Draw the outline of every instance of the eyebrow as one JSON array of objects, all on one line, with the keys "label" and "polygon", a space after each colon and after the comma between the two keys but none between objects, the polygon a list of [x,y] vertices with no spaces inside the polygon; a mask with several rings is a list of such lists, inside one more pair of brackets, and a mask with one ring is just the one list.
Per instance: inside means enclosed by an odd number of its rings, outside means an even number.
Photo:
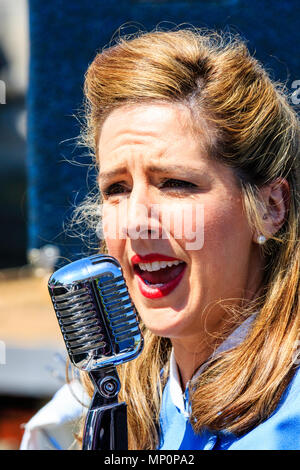
[{"label": "eyebrow", "polygon": [[115,176],[119,176],[123,175],[127,173],[127,171],[126,167],[119,167],[121,168],[116,168],[116,169],[101,173],[101,171],[99,172],[98,177],[99,182],[101,181],[102,183],[114,178]]},{"label": "eyebrow", "polygon": [[[148,167],[148,171],[152,173],[168,174],[174,170],[179,172],[181,176],[188,177],[192,177],[196,175],[203,176],[204,172],[197,168],[188,168],[182,165],[161,166],[152,165]],[[104,183],[117,176],[126,175],[127,171],[126,167],[121,167],[103,173],[99,172],[99,182]]]}]

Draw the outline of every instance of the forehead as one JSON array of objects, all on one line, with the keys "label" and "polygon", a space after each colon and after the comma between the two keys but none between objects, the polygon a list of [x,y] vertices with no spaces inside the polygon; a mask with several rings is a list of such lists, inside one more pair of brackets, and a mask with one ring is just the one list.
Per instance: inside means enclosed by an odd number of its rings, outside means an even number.
[{"label": "forehead", "polygon": [[211,137],[211,133],[207,123],[203,120],[196,125],[189,108],[181,104],[153,103],[148,104],[130,105],[123,106],[113,111],[105,120],[102,128],[98,144],[98,157],[100,166],[113,163],[108,161],[107,156],[116,158],[120,157],[120,150],[125,151],[132,148],[133,145],[137,150],[140,147],[142,153],[150,153],[163,156],[167,156],[173,152],[176,154],[176,149],[188,146],[193,146],[206,153],[210,143]]}]

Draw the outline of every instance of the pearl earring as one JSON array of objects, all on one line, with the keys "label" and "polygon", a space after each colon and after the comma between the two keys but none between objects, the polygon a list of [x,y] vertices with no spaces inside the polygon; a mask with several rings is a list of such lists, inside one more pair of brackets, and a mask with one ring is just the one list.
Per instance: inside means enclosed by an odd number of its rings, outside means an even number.
[{"label": "pearl earring", "polygon": [[263,235],[259,235],[257,238],[257,243],[261,245],[263,245],[266,241],[266,237]]}]

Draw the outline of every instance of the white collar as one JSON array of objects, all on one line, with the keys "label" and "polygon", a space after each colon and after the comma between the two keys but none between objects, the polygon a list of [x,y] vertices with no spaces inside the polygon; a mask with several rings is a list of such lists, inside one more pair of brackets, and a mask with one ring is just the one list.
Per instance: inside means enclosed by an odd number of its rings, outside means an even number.
[{"label": "white collar", "polygon": [[[177,364],[175,358],[174,349],[172,349],[170,357],[169,386],[171,399],[173,403],[185,417],[189,418],[189,413],[187,408],[185,405],[185,395],[188,390],[188,387],[191,381],[199,376],[207,366],[207,361],[203,364],[200,367],[193,376],[191,380],[187,384],[184,394],[182,391]],[[210,359],[214,358],[218,354],[222,352],[233,348],[243,341],[247,334],[256,314],[249,317],[230,334],[218,347],[209,358]]]}]

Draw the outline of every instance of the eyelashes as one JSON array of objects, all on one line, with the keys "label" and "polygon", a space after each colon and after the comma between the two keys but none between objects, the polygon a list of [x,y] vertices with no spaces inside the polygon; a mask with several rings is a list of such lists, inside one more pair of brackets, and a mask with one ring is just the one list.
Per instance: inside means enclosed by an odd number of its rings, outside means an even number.
[{"label": "eyelashes", "polygon": [[197,188],[197,185],[188,181],[181,180],[177,179],[167,179],[162,185],[162,187],[181,188]]},{"label": "eyelashes", "polygon": [[121,183],[114,183],[107,188],[103,190],[102,189],[102,194],[107,197],[120,194],[124,191],[125,188],[123,187]]},{"label": "eyelashes", "polygon": [[[191,182],[178,179],[167,179],[158,185],[158,189],[168,189],[173,190],[176,192],[181,191],[185,189],[197,189],[197,185]],[[115,183],[102,190],[102,194],[107,198],[111,196],[124,194],[131,191],[124,183]]]}]

